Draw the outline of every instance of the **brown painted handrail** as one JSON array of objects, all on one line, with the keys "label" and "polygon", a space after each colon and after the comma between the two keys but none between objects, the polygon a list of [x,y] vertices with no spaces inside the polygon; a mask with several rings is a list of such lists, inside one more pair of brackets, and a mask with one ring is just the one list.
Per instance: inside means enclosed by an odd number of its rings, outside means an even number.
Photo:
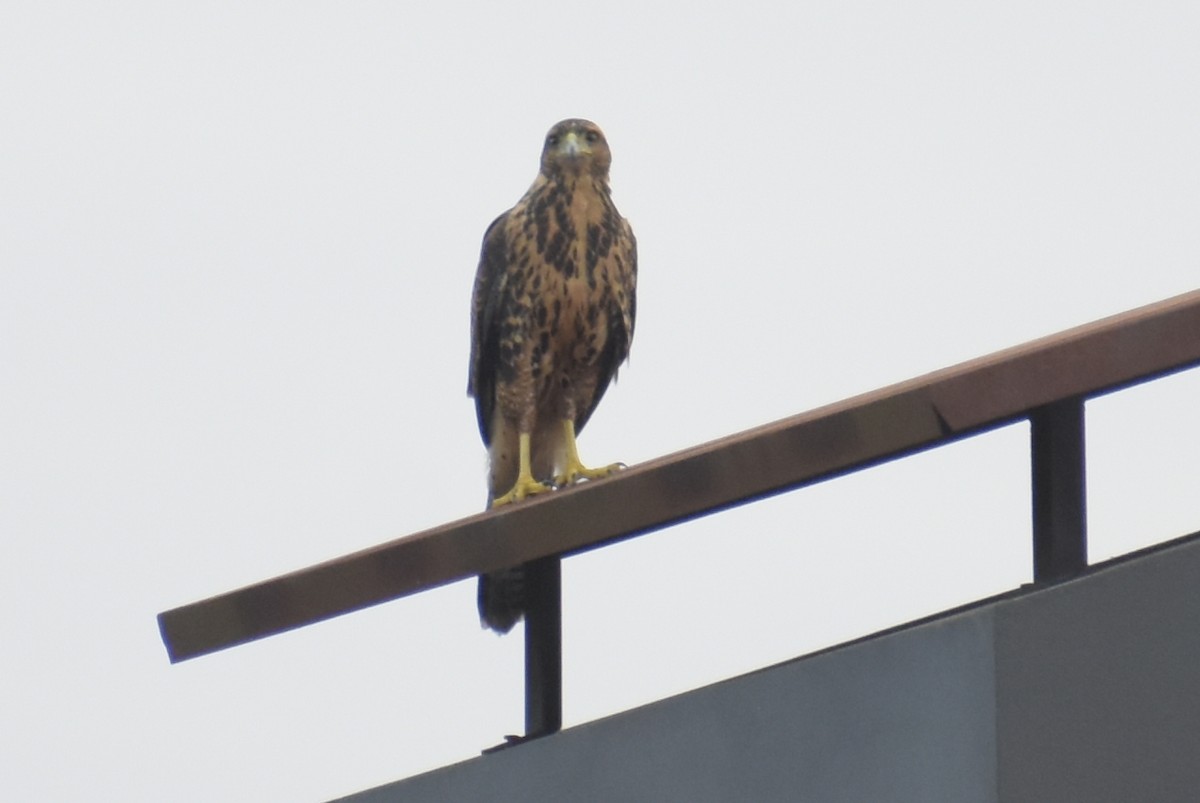
[{"label": "brown painted handrail", "polygon": [[1064,402],[1083,400],[1200,364],[1200,291],[1195,291],[638,465],[617,475],[454,522],[159,614],[160,631],[172,662],[181,661],[497,569],[553,555],[577,553],[775,493],[803,486],[1034,415]]}]

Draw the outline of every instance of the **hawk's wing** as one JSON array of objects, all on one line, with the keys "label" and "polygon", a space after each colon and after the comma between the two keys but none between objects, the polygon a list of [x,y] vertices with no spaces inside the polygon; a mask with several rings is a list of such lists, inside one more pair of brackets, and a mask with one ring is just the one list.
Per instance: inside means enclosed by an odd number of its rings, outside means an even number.
[{"label": "hawk's wing", "polygon": [[623,290],[623,303],[614,298],[609,317],[609,332],[606,345],[597,365],[600,378],[594,395],[588,404],[576,413],[575,430],[580,433],[602,398],[611,382],[616,379],[620,365],[627,359],[633,335],[636,315],[636,286],[637,260],[636,239],[627,220],[622,219],[616,250],[620,254],[623,269],[617,279]]},{"label": "hawk's wing", "polygon": [[473,290],[470,365],[467,394],[475,398],[479,429],[485,445],[490,445],[490,429],[495,403],[495,385],[499,346],[498,306],[507,280],[505,230],[508,211],[494,220],[485,232]]}]

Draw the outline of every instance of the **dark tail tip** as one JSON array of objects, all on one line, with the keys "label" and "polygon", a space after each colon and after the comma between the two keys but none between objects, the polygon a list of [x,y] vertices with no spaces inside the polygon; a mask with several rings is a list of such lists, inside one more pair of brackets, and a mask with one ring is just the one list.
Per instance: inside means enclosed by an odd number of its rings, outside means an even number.
[{"label": "dark tail tip", "polygon": [[524,614],[525,602],[524,573],[521,567],[480,575],[478,586],[478,608],[482,626],[503,634],[509,632]]}]

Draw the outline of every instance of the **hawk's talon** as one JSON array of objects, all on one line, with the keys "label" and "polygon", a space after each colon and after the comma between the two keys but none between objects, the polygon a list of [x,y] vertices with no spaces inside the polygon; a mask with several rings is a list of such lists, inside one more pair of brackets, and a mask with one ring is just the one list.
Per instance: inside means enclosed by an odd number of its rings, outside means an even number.
[{"label": "hawk's talon", "polygon": [[578,463],[573,466],[569,466],[563,474],[556,476],[554,481],[557,488],[575,484],[581,481],[589,481],[604,478],[627,468],[626,464],[618,462],[604,467],[592,469]]},{"label": "hawk's talon", "polygon": [[519,477],[513,488],[503,495],[492,501],[491,507],[496,507],[512,503],[534,495],[553,490],[553,485],[535,480],[531,477]]},{"label": "hawk's talon", "polygon": [[512,488],[506,493],[491,502],[491,507],[495,507],[521,500],[529,496],[553,490],[551,485],[534,478],[531,469],[531,450],[529,433],[520,433],[518,443],[519,465],[517,478]]},{"label": "hawk's talon", "polygon": [[556,486],[561,487],[574,484],[582,480],[592,480],[604,478],[626,467],[623,463],[616,463],[600,468],[593,469],[585,466],[580,460],[577,447],[574,420],[567,418],[562,421],[566,456],[566,463],[563,473],[555,476],[554,481]]}]

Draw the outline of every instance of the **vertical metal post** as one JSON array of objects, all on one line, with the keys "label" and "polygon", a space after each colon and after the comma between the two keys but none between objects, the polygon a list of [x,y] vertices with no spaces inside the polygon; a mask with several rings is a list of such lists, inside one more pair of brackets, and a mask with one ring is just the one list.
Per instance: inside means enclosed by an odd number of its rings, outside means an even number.
[{"label": "vertical metal post", "polygon": [[1068,399],[1033,410],[1030,416],[1031,428],[1033,537],[1034,545],[1034,581],[1048,581],[1063,579],[1080,573],[1087,565],[1084,403],[1082,399]]},{"label": "vertical metal post", "polygon": [[561,560],[559,556],[551,556],[525,564],[526,605],[525,618],[525,652],[526,738],[547,735],[561,730],[562,716],[561,622]]}]

